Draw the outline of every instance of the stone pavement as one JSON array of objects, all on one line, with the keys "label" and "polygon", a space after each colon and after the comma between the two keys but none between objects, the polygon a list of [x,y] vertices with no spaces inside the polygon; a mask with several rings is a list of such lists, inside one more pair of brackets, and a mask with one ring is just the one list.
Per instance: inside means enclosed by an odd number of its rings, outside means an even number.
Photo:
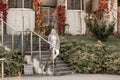
[{"label": "stone pavement", "polygon": [[5,77],[5,79],[3,80],[120,80],[120,75],[112,75],[108,74],[110,75],[106,74],[73,74],[75,75],[71,75],[59,76],[24,76],[20,79],[19,77]]}]

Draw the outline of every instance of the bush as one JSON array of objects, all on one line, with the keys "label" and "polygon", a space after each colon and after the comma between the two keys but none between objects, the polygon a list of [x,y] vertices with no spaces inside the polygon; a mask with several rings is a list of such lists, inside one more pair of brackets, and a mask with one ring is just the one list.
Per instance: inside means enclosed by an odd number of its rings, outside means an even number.
[{"label": "bush", "polygon": [[109,73],[120,74],[120,54],[118,53],[113,52],[111,48],[115,48],[113,47],[109,47],[104,44],[102,45],[100,45],[92,43],[87,43],[81,40],[80,41],[80,36],[78,39],[77,37],[75,38],[68,36],[70,37],[61,37],[61,53],[60,57],[64,59],[67,63],[68,62],[71,67],[77,71],[75,72],[84,73]]},{"label": "bush", "polygon": [[104,18],[98,19],[98,17],[97,19],[95,15],[90,15],[92,16],[87,16],[85,19],[85,21],[89,31],[90,31],[95,38],[101,41],[106,41],[110,34],[111,35],[112,34],[114,29],[115,23],[114,21],[110,22],[109,22],[105,19]]},{"label": "bush", "polygon": [[[24,63],[24,62],[21,55],[19,55],[17,50],[11,51],[7,51],[2,47],[0,47],[0,58],[5,58],[6,59],[5,63],[5,67],[3,68],[5,68],[5,72],[4,72],[6,76],[13,76],[18,75],[18,72],[21,71],[22,73],[22,66]],[[1,65],[0,68],[1,70]]]}]

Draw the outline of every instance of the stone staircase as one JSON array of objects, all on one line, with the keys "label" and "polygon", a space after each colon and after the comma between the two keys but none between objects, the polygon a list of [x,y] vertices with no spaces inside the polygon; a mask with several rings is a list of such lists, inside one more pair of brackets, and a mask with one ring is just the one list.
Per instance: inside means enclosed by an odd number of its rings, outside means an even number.
[{"label": "stone staircase", "polygon": [[[65,63],[62,59],[61,60],[58,56],[56,60],[56,65],[54,65],[54,75],[60,75],[73,74],[74,73],[67,63]],[[51,55],[49,51],[45,51],[47,52],[42,52],[42,64],[48,67],[46,69],[48,69],[49,68],[52,72],[53,70],[52,58],[51,60],[50,57],[51,59],[50,55]],[[45,64],[47,63],[47,65]],[[47,61],[48,61],[49,62],[47,62]],[[46,70],[46,71],[47,71],[48,70]],[[49,76],[49,73],[48,74]]]},{"label": "stone staircase", "polygon": [[[39,74],[39,72],[34,72],[36,71],[34,70],[37,69],[37,71],[39,71],[39,69],[41,69],[40,74],[48,75],[60,75],[73,74],[74,72],[67,63],[63,62],[65,61],[63,60],[58,57],[57,56],[56,63],[56,67],[54,64],[54,70],[53,67],[51,56],[51,51],[49,49],[49,44],[42,40],[41,43],[41,64],[43,65],[38,65],[40,62],[39,63],[40,59],[38,48],[39,47],[38,42],[38,37],[34,37],[33,40],[33,47],[32,60],[31,58],[32,62],[35,58],[36,61],[34,62],[36,63],[38,67],[36,68],[35,68],[34,63],[32,64],[25,64],[23,70],[24,68],[24,73],[25,75],[29,74],[28,75],[30,74],[32,75],[36,74]],[[24,47],[25,45],[24,50],[24,55],[26,55],[31,56],[30,51],[30,37],[28,36],[29,37],[24,37]],[[15,35],[15,41],[14,45],[16,49],[17,47],[19,50],[20,51],[21,51],[20,44],[21,43],[20,38],[21,38],[20,35]],[[5,40],[4,42],[6,46],[8,46],[11,50],[11,41],[12,43],[11,35],[6,35]],[[30,72],[32,73],[29,73]]]},{"label": "stone staircase", "polygon": [[[51,51],[49,49],[49,44],[46,42],[42,40],[41,43],[41,62],[44,67],[43,68],[43,74],[48,75],[50,75],[52,74],[46,71],[49,71],[48,70],[49,68],[50,72],[53,72],[54,70],[54,74],[53,73],[52,75],[59,75],[73,74],[74,72],[67,63],[63,62],[65,61],[63,60],[58,57],[57,56],[56,63],[56,67],[54,64],[54,69],[53,71],[53,66],[51,56]],[[39,52],[37,51],[38,49],[38,42],[37,44],[38,38],[34,37],[33,42],[33,48],[34,46],[33,50],[33,54],[32,58],[34,58],[38,60],[39,62]],[[27,42],[28,42],[27,47],[25,53],[25,54],[29,54],[29,53],[30,49],[29,51],[30,47],[29,49],[30,45],[29,47],[30,39],[28,39]],[[47,38],[46,39],[47,41]],[[46,70],[45,69],[46,67]]]}]

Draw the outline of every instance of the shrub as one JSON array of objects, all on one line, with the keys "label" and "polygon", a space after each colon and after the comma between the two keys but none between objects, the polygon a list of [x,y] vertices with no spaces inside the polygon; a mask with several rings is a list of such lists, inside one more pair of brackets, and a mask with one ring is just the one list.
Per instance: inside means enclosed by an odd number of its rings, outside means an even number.
[{"label": "shrub", "polygon": [[114,21],[110,22],[109,23],[106,19],[102,18],[99,18],[101,19],[95,18],[97,17],[93,14],[94,15],[86,16],[85,21],[89,31],[90,31],[95,38],[101,41],[106,41],[110,34],[111,35],[112,34],[114,29],[115,23]]},{"label": "shrub", "polygon": [[65,61],[69,63],[69,64],[76,72],[83,73],[109,73],[120,74],[120,54],[112,51],[114,50],[110,48],[114,48],[114,46],[109,46],[111,47],[104,45],[106,44],[100,45],[99,45],[95,43],[89,43],[91,42],[86,43],[88,40],[86,42],[78,37],[75,36],[75,38],[73,37],[68,36],[66,37],[61,37],[61,53],[60,57],[65,60]]},{"label": "shrub", "polygon": [[[5,75],[8,76],[13,76],[18,75],[18,72],[21,71],[22,73],[22,66],[24,63],[24,62],[21,55],[19,55],[17,50],[11,51],[7,51],[2,47],[0,47],[0,58],[5,58],[6,59],[5,64],[5,68],[4,66],[5,70]],[[1,70],[1,65],[0,68]]]}]

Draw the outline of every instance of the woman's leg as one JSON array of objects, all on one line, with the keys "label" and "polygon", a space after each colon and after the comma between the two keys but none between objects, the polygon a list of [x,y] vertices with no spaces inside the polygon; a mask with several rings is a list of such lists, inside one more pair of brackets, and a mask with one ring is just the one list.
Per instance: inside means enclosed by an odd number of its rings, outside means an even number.
[{"label": "woman's leg", "polygon": [[55,49],[55,53],[54,51],[55,55],[54,53],[54,59],[56,59],[56,58],[59,54],[59,49]]}]

